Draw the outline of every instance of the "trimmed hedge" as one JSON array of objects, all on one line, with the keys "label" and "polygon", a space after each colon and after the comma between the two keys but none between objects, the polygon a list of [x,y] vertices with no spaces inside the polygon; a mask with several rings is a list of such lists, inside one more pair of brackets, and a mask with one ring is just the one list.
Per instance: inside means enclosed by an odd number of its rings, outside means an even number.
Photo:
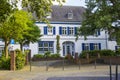
[{"label": "trimmed hedge", "polygon": [[54,59],[61,58],[60,55],[61,54],[55,53],[57,54],[52,54],[49,52],[44,53],[46,54],[35,54],[32,59],[35,60],[47,59],[45,58],[49,59]]},{"label": "trimmed hedge", "polygon": [[97,57],[98,54],[100,54],[100,56],[115,56],[116,54],[114,51],[110,50],[94,50],[92,51],[82,51],[82,53],[78,56],[81,58],[86,58],[86,56],[88,53],[90,57]]}]

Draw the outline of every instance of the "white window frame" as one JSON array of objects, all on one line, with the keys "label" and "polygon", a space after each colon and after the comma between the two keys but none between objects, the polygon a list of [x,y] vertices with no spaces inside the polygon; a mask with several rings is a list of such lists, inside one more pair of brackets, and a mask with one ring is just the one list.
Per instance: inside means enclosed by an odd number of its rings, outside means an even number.
[{"label": "white window frame", "polygon": [[67,27],[62,27],[62,35],[67,35]]},{"label": "white window frame", "polygon": [[69,27],[69,35],[74,35],[74,27]]},{"label": "white window frame", "polygon": [[68,14],[68,19],[73,19],[73,13],[71,12],[69,13]]},{"label": "white window frame", "polygon": [[53,35],[53,27],[48,27],[47,31],[48,33],[48,35]]},{"label": "white window frame", "polygon": [[99,50],[99,43],[94,43],[93,48],[94,46],[94,50]]},{"label": "white window frame", "polygon": [[[52,43],[52,46],[49,46],[50,45],[50,42],[44,42],[43,41],[42,46],[38,46],[38,52],[40,53],[44,53],[50,51],[52,54],[54,51],[54,43]],[[46,46],[44,45],[47,44],[48,46]],[[40,51],[41,48],[42,51]],[[44,50],[47,49],[47,51]]]},{"label": "white window frame", "polygon": [[90,49],[90,44],[89,43],[85,43],[84,48],[85,51],[89,51]]}]

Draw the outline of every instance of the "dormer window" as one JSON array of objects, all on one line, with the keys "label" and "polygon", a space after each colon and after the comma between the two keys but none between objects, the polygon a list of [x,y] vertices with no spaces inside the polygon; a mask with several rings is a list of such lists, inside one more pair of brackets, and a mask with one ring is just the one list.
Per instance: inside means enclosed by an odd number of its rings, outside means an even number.
[{"label": "dormer window", "polygon": [[73,19],[73,13],[68,13],[68,19]]},{"label": "dormer window", "polygon": [[48,15],[45,17],[49,19],[50,18],[52,18],[52,14],[50,12],[46,14]]}]

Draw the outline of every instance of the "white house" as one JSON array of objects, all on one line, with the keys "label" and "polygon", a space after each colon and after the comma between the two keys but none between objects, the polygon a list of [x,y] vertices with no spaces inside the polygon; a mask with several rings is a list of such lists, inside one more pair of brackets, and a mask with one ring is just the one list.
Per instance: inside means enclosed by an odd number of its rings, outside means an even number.
[{"label": "white house", "polygon": [[114,41],[110,41],[109,42],[107,33],[104,32],[106,31],[100,31],[100,30],[96,33],[97,37],[93,35],[94,36],[88,36],[87,41],[86,39],[85,41],[83,36],[79,36],[78,40],[76,42],[76,38],[75,35],[77,32],[77,27],[80,27],[81,25],[83,13],[86,10],[82,7],[74,6],[61,6],[63,7],[57,6],[53,6],[52,8],[53,12],[47,17],[50,21],[50,25],[53,27],[48,27],[47,24],[46,24],[42,22],[36,22],[36,25],[41,29],[41,33],[43,36],[39,39],[41,40],[35,43],[29,45],[30,49],[31,49],[32,55],[37,54],[43,54],[48,51],[55,54],[56,52],[56,36],[59,35],[60,37],[60,55],[63,56],[67,55],[69,53],[74,56],[75,53],[81,53],[81,51],[86,50],[97,50],[108,49],[115,50],[116,42]]},{"label": "white house", "polygon": [[[56,36],[59,35],[60,37],[60,42],[59,40],[60,48],[60,55],[63,56],[67,55],[69,53],[74,56],[75,53],[81,53],[81,51],[86,50],[97,50],[108,49],[115,50],[116,42],[114,41],[109,41],[108,38],[108,34],[103,31],[97,30],[99,31],[95,34],[98,36],[92,35],[94,36],[88,36],[86,41],[85,39],[84,41],[84,36],[79,36],[78,40],[76,42],[76,36],[75,36],[77,32],[77,28],[81,26],[81,23],[83,19],[82,17],[85,10],[85,8],[77,6],[63,6],[61,7],[56,5],[52,7],[53,12],[47,17],[50,21],[50,25],[53,27],[48,27],[47,24],[46,24],[42,22],[36,22],[36,24],[41,30],[41,34],[43,35],[38,42],[34,43],[30,43],[28,48],[28,45],[27,48],[31,49],[32,57],[35,54],[43,54],[48,51],[55,54],[57,52],[56,49],[56,41],[57,43]],[[3,42],[1,40],[0,42],[0,51],[2,51],[4,46]],[[17,48],[19,47],[18,45]],[[26,48],[25,46],[24,48]]]}]

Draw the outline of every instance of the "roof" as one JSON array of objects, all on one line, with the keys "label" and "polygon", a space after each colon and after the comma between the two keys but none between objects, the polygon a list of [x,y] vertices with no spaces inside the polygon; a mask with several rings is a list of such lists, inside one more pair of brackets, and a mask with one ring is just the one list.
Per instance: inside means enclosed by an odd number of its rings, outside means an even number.
[{"label": "roof", "polygon": [[[60,6],[54,5],[56,6],[52,6],[52,17],[48,20],[55,22],[59,22],[57,21],[62,22],[80,22],[84,19],[82,18],[83,16],[84,11],[85,13],[85,8],[84,7],[76,6]],[[73,14],[73,18],[72,19],[68,19],[68,13],[72,13]]]},{"label": "roof", "polygon": [[[51,18],[46,18],[51,22],[81,22],[83,19],[83,13],[85,12],[85,8],[80,6],[61,6],[56,5],[52,6]],[[68,19],[68,14],[71,13],[72,13],[73,17],[74,18],[70,19],[72,18]],[[37,18],[34,12],[33,15],[35,19],[36,21],[37,19]]]}]

